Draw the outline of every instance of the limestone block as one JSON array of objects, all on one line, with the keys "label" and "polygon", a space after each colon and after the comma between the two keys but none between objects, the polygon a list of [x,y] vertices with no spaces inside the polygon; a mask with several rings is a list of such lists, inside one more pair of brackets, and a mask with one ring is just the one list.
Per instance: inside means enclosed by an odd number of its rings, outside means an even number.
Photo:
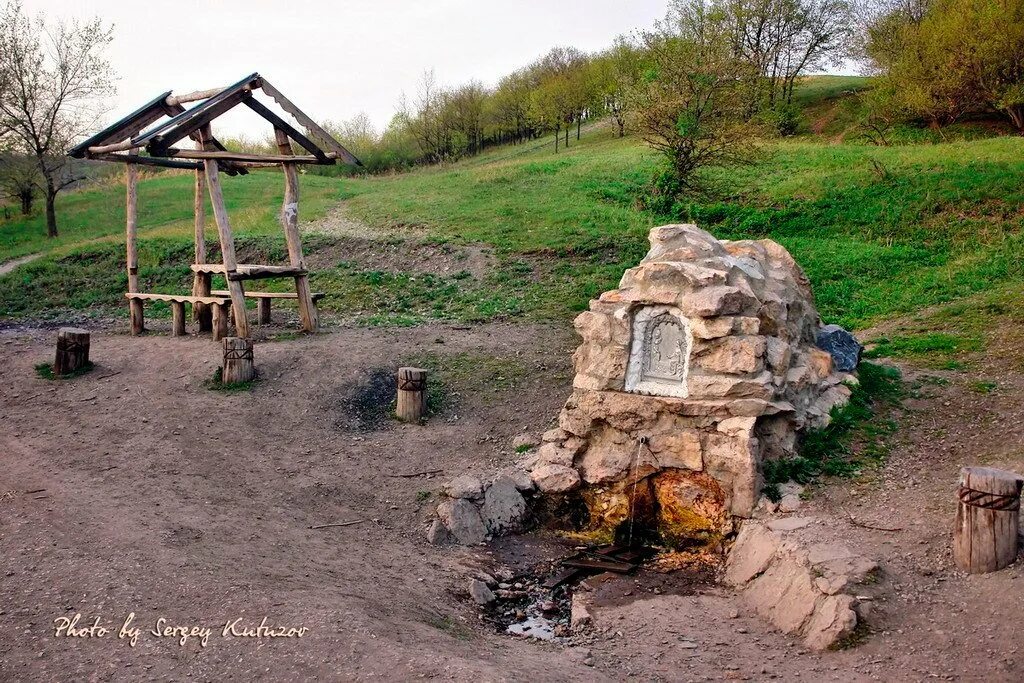
[{"label": "limestone block", "polygon": [[655,457],[660,468],[677,468],[694,470],[698,471],[703,469],[703,459],[699,431],[688,429],[674,429],[670,426],[666,428],[659,425],[655,427],[652,434],[650,434],[648,447]]},{"label": "limestone block", "polygon": [[777,337],[766,337],[766,360],[769,368],[773,374],[779,375],[783,375],[788,371],[792,355],[792,346],[787,342]]},{"label": "limestone block", "polygon": [[746,523],[742,527],[729,553],[726,564],[725,581],[730,585],[740,587],[755,578],[765,571],[774,557],[779,547],[779,537],[761,524]]},{"label": "limestone block", "polygon": [[550,442],[542,445],[538,451],[537,466],[551,465],[572,466],[574,461],[575,453],[572,449],[564,448],[561,444],[554,442]]},{"label": "limestone block", "polygon": [[751,307],[756,308],[758,302],[748,294],[733,286],[712,286],[689,293],[682,294],[677,301],[679,308],[689,317],[707,317],[738,314]]},{"label": "limestone block", "polygon": [[758,440],[752,437],[739,437],[716,433],[704,434],[703,444],[704,466],[706,472],[720,482],[727,495],[727,506],[732,514],[742,517],[750,517],[760,496],[761,478],[757,463]]},{"label": "limestone block", "polygon": [[823,599],[808,623],[805,630],[804,643],[812,649],[823,650],[836,645],[840,640],[853,632],[857,624],[857,615],[854,609],[857,600],[849,595],[831,595]]},{"label": "limestone block", "polygon": [[577,316],[574,320],[574,326],[578,334],[583,340],[596,343],[599,345],[611,342],[611,316],[591,311],[585,311]]},{"label": "limestone block", "polygon": [[807,349],[807,365],[815,382],[819,382],[825,379],[832,373],[833,367],[833,363],[831,354],[816,347],[811,347]]},{"label": "limestone block", "polygon": [[581,482],[579,474],[575,468],[558,465],[546,465],[537,468],[531,472],[531,478],[541,492],[546,493],[566,493],[578,488]]},{"label": "limestone block", "polygon": [[733,374],[742,374],[760,372],[764,366],[764,357],[767,346],[767,341],[765,337],[757,336],[729,336],[706,345],[699,352],[695,350],[693,361],[695,365],[702,367],[709,371]]},{"label": "limestone block", "polygon": [[744,398],[757,398],[767,401],[771,399],[773,394],[771,373],[766,371],[752,377],[744,377],[728,375],[699,373],[695,371],[690,373],[687,379],[690,399]]},{"label": "limestone block", "polygon": [[702,339],[707,340],[723,337],[732,333],[735,320],[733,316],[721,316],[709,318],[695,317],[689,320],[692,333],[695,339]]}]

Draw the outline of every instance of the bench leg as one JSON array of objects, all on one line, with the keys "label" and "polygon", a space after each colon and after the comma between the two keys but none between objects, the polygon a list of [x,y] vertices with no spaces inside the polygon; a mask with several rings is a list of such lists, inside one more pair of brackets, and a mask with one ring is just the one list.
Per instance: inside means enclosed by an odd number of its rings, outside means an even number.
[{"label": "bench leg", "polygon": [[172,314],[172,325],[171,336],[185,336],[185,307],[184,302],[176,301],[170,302]]},{"label": "bench leg", "polygon": [[141,299],[129,299],[131,330],[131,335],[140,335],[145,331],[144,324],[144,320],[143,303]]},{"label": "bench leg", "polygon": [[212,332],[214,341],[219,341],[228,335],[228,326],[231,304],[228,303],[224,304],[218,304],[213,306],[213,328]]},{"label": "bench leg", "polygon": [[[193,306],[193,317],[198,322],[199,332],[211,332],[213,328],[212,321],[212,309],[209,304],[195,303]],[[196,273],[194,280],[193,291],[193,295],[200,296],[209,297],[211,290],[211,275],[208,273]]]},{"label": "bench leg", "polygon": [[262,325],[271,323],[271,299],[267,298],[258,299],[258,322]]}]

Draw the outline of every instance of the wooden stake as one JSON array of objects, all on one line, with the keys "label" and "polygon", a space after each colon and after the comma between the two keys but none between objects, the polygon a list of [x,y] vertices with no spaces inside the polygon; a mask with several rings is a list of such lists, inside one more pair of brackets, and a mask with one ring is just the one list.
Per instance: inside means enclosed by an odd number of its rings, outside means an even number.
[{"label": "wooden stake", "polygon": [[258,322],[262,325],[271,323],[271,305],[272,299],[268,298],[260,298],[257,303],[258,309]]},{"label": "wooden stake", "polygon": [[[129,162],[126,166],[126,237],[128,284],[128,292],[135,293],[139,291],[138,270],[137,234],[137,166]],[[142,300],[136,299],[129,299],[131,330],[131,335],[138,335],[144,333],[144,313]],[[133,150],[132,154],[138,153]]]},{"label": "wooden stake", "polygon": [[253,354],[253,343],[251,339],[236,337],[224,337],[223,342],[223,360],[221,380],[223,384],[231,384],[247,382],[255,378],[255,372]]},{"label": "wooden stake", "polygon": [[[281,218],[288,249],[290,265],[305,269],[298,223],[298,210],[299,190],[296,164],[284,162],[282,166],[285,179],[285,190]],[[295,281],[299,312],[304,330],[311,333],[316,332],[318,325],[318,317],[316,308],[312,298],[307,275],[295,276]],[[292,155],[291,145],[287,133],[275,127],[275,138],[281,155]]]},{"label": "wooden stake", "polygon": [[397,378],[397,403],[396,414],[399,419],[411,422],[418,422],[426,413],[426,383],[427,371],[423,369],[408,367],[398,369]]},{"label": "wooden stake", "polygon": [[1014,473],[987,467],[968,467],[961,470],[953,548],[955,565],[960,569],[969,573],[985,573],[995,571],[1012,564],[1017,557],[1020,498],[1024,479]]},{"label": "wooden stake", "polygon": [[[172,325],[171,336],[185,336],[185,317],[184,302],[178,301],[171,301],[170,305],[172,313]],[[192,304],[194,306],[199,304]]]},{"label": "wooden stake", "polygon": [[[205,179],[204,172],[197,169],[195,173],[194,192],[194,262],[198,264],[207,263],[207,253],[205,241]],[[212,331],[212,312],[208,304],[196,303],[193,306],[193,318],[198,323],[200,332]],[[193,285],[193,296],[210,296],[211,281],[209,274],[195,273]],[[205,130],[201,130],[199,134],[202,141]],[[202,147],[204,142],[197,142],[197,147]]]},{"label": "wooden stake", "polygon": [[90,333],[84,329],[76,328],[60,328],[57,337],[55,361],[53,367],[53,374],[59,376],[69,374],[85,365],[89,361],[90,339]]},{"label": "wooden stake", "polygon": [[242,282],[236,279],[237,267],[233,237],[222,193],[216,161],[204,161],[204,167],[214,214],[218,229],[228,289],[231,297],[237,336],[248,337],[249,333]]}]

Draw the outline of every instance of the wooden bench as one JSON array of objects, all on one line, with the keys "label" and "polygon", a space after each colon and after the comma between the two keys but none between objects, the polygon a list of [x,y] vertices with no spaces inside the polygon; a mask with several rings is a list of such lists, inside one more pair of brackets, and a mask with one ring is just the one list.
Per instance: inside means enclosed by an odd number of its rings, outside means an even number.
[{"label": "wooden bench", "polygon": [[[258,322],[261,324],[269,324],[271,321],[271,303],[273,299],[286,299],[297,300],[298,296],[296,292],[271,292],[245,291],[244,294],[246,298],[253,298],[257,300],[258,310]],[[324,292],[312,292],[311,297],[314,304],[326,296]],[[229,296],[228,290],[215,290],[210,293],[216,296]]]},{"label": "wooden bench", "polygon": [[129,300],[143,301],[148,300],[166,301],[170,304],[172,315],[172,336],[185,336],[185,318],[184,303],[203,304],[213,307],[213,340],[218,341],[227,335],[230,316],[231,301],[229,296],[198,296],[129,292],[124,295]]},{"label": "wooden bench", "polygon": [[[290,266],[278,266],[251,264],[237,264],[234,275],[228,279],[239,280],[277,278],[304,276],[308,273],[307,269]],[[225,265],[216,263],[206,263],[204,264],[191,264],[191,269],[194,273],[208,275],[217,274],[226,275]]]}]

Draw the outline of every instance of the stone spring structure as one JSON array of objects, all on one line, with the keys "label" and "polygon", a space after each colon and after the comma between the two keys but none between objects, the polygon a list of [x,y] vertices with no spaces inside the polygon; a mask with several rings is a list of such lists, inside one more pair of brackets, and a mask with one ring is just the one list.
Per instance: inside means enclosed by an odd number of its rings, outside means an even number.
[{"label": "stone spring structure", "polygon": [[751,516],[762,492],[764,462],[796,456],[799,432],[827,426],[831,409],[848,401],[860,348],[849,334],[834,326],[822,326],[807,279],[788,252],[774,241],[721,241],[692,225],[667,225],[650,231],[651,249],[639,265],[626,271],[618,289],[603,293],[574,323],[583,341],[574,355],[575,375],[572,392],[560,414],[557,427],[544,434],[542,443],[514,470],[503,473],[488,486],[477,480],[451,482],[430,532],[431,539],[472,542],[516,528],[532,495],[551,511],[553,502],[572,500],[585,510],[575,527],[609,541],[626,523],[656,530],[669,545],[713,544],[733,529],[733,520]]}]

